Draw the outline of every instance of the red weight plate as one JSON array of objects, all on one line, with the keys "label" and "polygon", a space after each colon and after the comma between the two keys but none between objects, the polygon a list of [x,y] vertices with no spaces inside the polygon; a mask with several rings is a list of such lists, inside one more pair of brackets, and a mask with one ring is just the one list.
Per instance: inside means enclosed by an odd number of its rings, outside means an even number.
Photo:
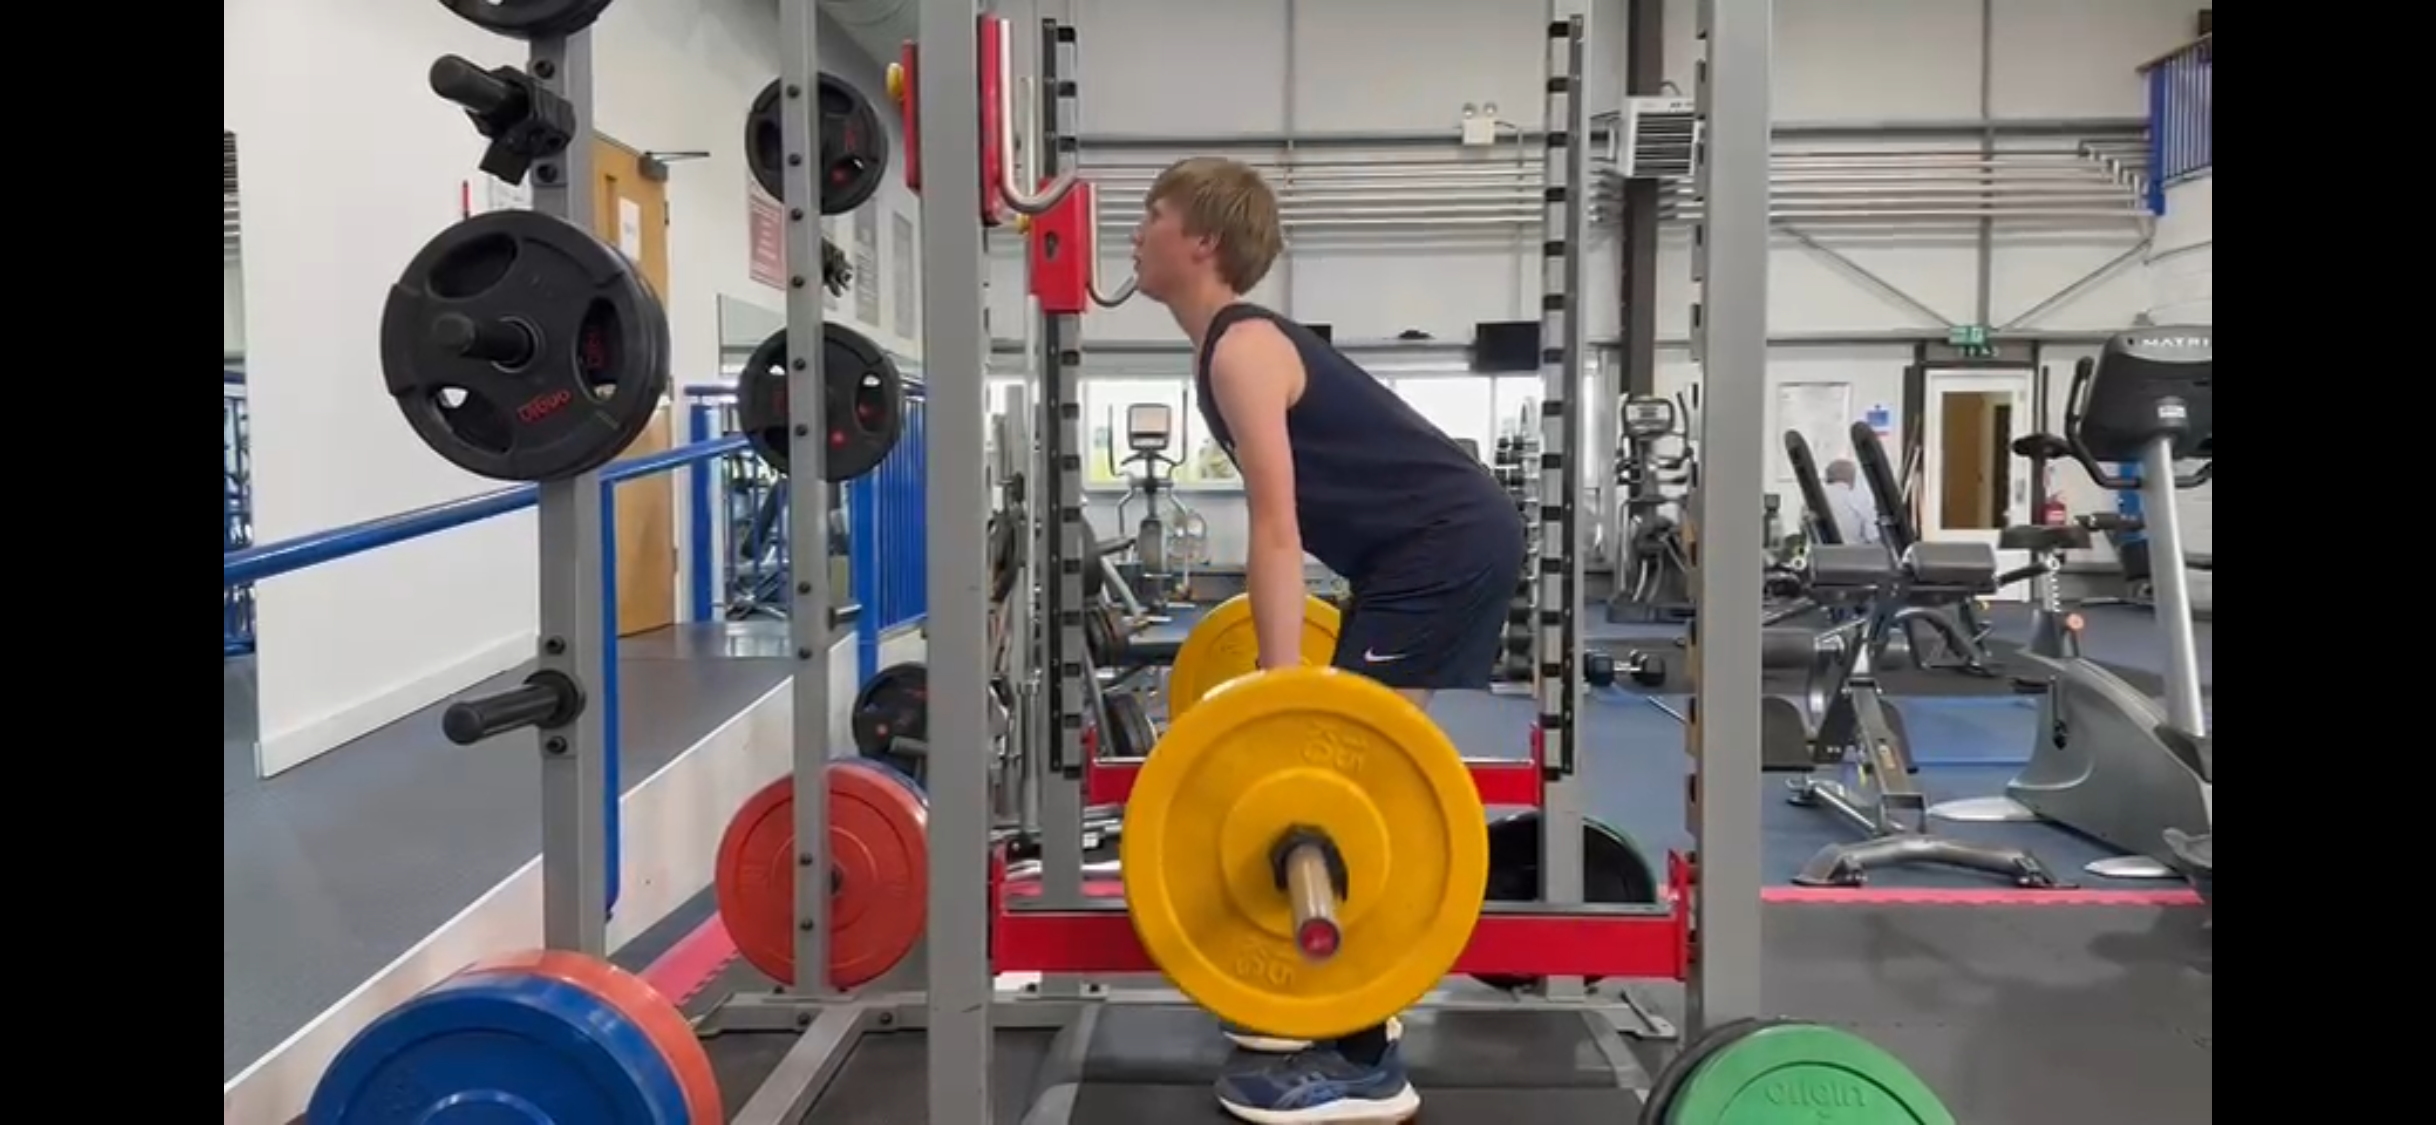
[{"label": "red weight plate", "polygon": [[679,1008],[646,981],[607,962],[578,953],[547,950],[530,950],[487,959],[466,968],[462,975],[493,973],[522,973],[554,980],[585,990],[625,1016],[648,1036],[676,1075],[695,1125],[715,1125],[726,1120],[717,1080],[706,1051],[692,1025]]},{"label": "red weight plate", "polygon": [[[928,860],[925,805],[917,791],[889,774],[857,761],[837,761],[826,768],[831,800],[828,827],[833,890],[830,911],[830,976],[833,987],[851,988],[874,980],[898,964],[920,942],[926,922]],[[741,956],[780,984],[795,985],[793,886],[795,881],[792,778],[783,778],[750,797],[725,830],[714,877],[720,915]]]}]

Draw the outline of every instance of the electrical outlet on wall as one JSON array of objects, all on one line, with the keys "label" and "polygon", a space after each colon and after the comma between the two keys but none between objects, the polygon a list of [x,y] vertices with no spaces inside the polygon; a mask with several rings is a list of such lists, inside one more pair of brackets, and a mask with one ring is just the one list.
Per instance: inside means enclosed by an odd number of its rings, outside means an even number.
[{"label": "electrical outlet on wall", "polygon": [[1499,125],[1498,110],[1494,103],[1479,105],[1465,103],[1462,108],[1461,129],[1461,143],[1466,146],[1490,146],[1495,144]]}]

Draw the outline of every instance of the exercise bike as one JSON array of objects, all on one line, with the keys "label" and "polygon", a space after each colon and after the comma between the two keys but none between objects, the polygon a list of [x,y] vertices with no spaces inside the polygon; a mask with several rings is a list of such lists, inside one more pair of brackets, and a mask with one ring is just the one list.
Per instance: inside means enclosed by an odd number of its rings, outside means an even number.
[{"label": "exercise bike", "polygon": [[[2047,681],[2030,761],[2001,796],[1940,804],[1931,815],[1965,822],[2048,820],[2128,853],[2088,865],[2089,873],[2117,879],[2186,877],[2205,897],[2212,896],[2212,741],[2198,672],[2187,567],[2167,566],[2155,570],[2156,615],[2167,641],[2166,697],[2159,702],[2081,654],[2071,629],[2022,653]],[[2096,359],[2078,364],[2066,408],[2065,435],[2026,438],[2035,461],[2069,455],[2104,489],[2142,492],[2143,521],[2154,559],[2183,560],[2182,531],[2174,494],[2212,479],[2212,336],[2209,328],[2143,328],[2115,336]],[[2137,478],[2110,471],[2109,461],[2140,464]],[[2195,471],[2177,472],[2182,460],[2198,460]]]},{"label": "exercise bike", "polygon": [[[1175,498],[1173,472],[1181,463],[1165,454],[1173,441],[1173,414],[1168,404],[1136,403],[1126,407],[1126,441],[1130,454],[1120,462],[1110,447],[1110,473],[1127,476],[1128,491],[1117,503],[1116,525],[1126,527],[1126,509],[1137,494],[1146,505],[1132,541],[1136,574],[1128,585],[1134,590],[1140,609],[1155,615],[1165,611],[1170,594],[1189,580],[1190,560],[1171,557],[1171,534],[1184,543],[1199,542],[1204,533],[1201,518]],[[1163,517],[1163,511],[1176,517],[1172,527]],[[1181,562],[1185,574],[1172,570]],[[1128,471],[1138,464],[1139,474]]]}]

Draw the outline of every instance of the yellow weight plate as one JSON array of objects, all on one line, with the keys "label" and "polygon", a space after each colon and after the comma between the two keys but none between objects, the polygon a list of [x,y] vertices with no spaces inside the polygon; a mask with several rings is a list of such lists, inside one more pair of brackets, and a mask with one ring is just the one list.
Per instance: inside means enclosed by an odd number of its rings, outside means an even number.
[{"label": "yellow weight plate", "polygon": [[[1327,1039],[1374,1025],[1410,1006],[1445,977],[1472,936],[1485,893],[1489,850],[1483,805],[1457,749],[1425,714],[1389,689],[1349,671],[1305,668],[1251,674],[1228,681],[1172,726],[1135,778],[1120,852],[1129,910],[1144,948],[1182,992],[1220,1018],[1289,1038]],[[1330,961],[1306,961],[1291,938],[1292,907],[1276,883],[1273,848],[1295,826],[1323,830],[1343,858],[1348,892],[1337,913],[1342,948]]]},{"label": "yellow weight plate", "polygon": [[[1194,626],[1179,649],[1168,678],[1168,711],[1172,722],[1196,705],[1206,694],[1227,681],[1258,670],[1258,648],[1249,595],[1238,595],[1213,608]],[[1341,623],[1338,609],[1326,601],[1306,595],[1301,646],[1303,664],[1312,667],[1327,667],[1332,661]]]}]

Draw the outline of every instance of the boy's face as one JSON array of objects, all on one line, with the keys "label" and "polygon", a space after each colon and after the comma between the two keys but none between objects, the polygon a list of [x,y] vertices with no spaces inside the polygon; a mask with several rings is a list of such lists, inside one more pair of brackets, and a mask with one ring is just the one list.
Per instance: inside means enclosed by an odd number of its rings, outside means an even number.
[{"label": "boy's face", "polygon": [[1181,215],[1164,200],[1148,204],[1133,237],[1133,267],[1140,294],[1162,302],[1184,289],[1197,270],[1203,269],[1214,247],[1211,239],[1187,233]]}]

